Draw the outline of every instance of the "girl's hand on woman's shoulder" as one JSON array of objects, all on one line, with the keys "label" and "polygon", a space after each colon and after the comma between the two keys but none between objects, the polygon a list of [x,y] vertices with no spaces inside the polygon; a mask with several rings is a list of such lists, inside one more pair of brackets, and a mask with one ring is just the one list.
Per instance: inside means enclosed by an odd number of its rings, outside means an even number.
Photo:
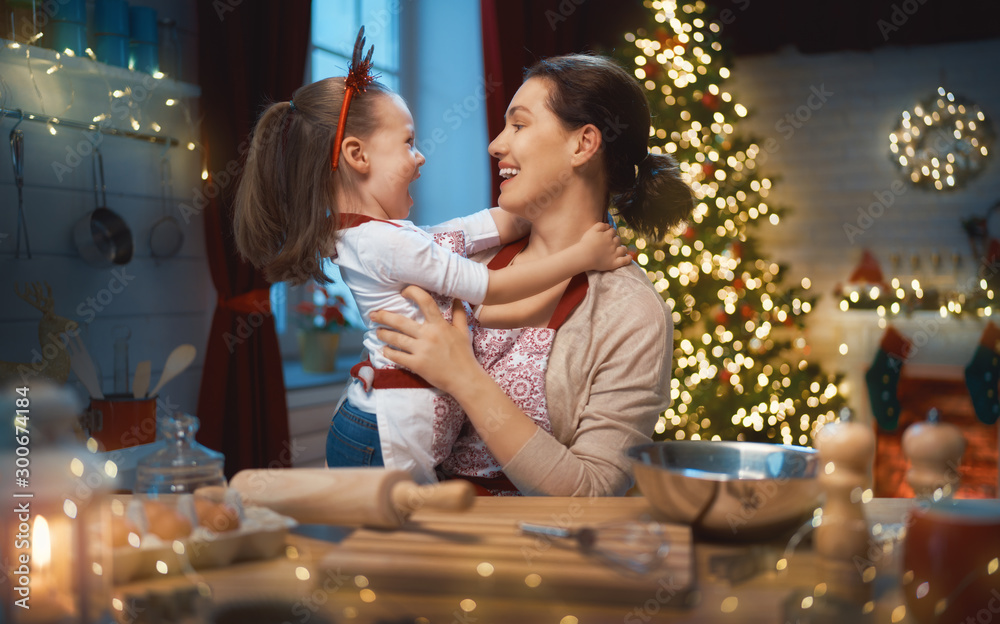
[{"label": "girl's hand on woman's shoulder", "polygon": [[464,376],[482,370],[472,351],[466,313],[460,301],[454,302],[452,323],[448,323],[441,314],[433,298],[424,290],[415,286],[409,286],[400,293],[418,305],[425,319],[422,323],[393,312],[378,311],[371,313],[371,320],[381,326],[376,331],[378,338],[386,343],[383,353],[389,360],[408,369],[424,378],[428,383],[450,394],[465,383]]}]

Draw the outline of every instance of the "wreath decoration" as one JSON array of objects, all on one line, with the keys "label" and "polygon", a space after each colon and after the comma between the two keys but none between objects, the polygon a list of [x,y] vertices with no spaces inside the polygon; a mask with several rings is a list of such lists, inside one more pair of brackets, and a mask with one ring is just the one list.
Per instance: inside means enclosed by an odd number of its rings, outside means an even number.
[{"label": "wreath decoration", "polygon": [[983,169],[995,137],[991,123],[977,104],[939,87],[936,95],[903,112],[896,128],[890,136],[890,148],[893,158],[914,186],[943,191],[960,188]]}]

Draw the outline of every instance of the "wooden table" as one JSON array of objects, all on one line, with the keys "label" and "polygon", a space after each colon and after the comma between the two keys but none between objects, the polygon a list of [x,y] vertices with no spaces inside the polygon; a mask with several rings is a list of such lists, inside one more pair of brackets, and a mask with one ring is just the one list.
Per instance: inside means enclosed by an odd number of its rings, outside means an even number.
[{"label": "wooden table", "polygon": [[[683,622],[909,622],[898,587],[898,552],[885,552],[873,537],[871,559],[878,573],[871,585],[873,598],[863,619],[861,607],[845,620],[843,614],[818,617],[831,605],[830,594],[807,540],[789,552],[787,535],[773,543],[731,544],[695,540],[692,547],[683,543],[682,532],[668,555],[669,574],[617,579],[613,591],[594,590],[592,574],[623,574],[561,542],[522,537],[516,542],[516,520],[571,527],[656,517],[643,497],[582,499],[560,498],[480,498],[465,515],[419,511],[401,531],[379,532],[315,526],[300,527],[288,536],[287,557],[202,571],[197,577],[174,577],[119,586],[114,589],[120,605],[137,596],[168,596],[175,590],[200,583],[211,591],[211,599],[203,601],[198,616],[183,621],[207,621],[207,611],[238,601],[265,600],[285,601],[290,609],[287,622],[439,622],[450,624],[526,622],[569,624],[616,622],[632,624],[660,621]],[[903,523],[911,500],[877,499],[866,507],[871,524]],[[458,562],[488,564],[459,574],[452,572]],[[509,582],[515,574],[524,574],[523,587]],[[564,582],[564,577],[584,579],[580,587]],[[500,579],[503,567],[520,566],[507,570],[508,578]],[[505,543],[514,556],[497,546]],[[686,564],[692,577],[683,577]]]}]

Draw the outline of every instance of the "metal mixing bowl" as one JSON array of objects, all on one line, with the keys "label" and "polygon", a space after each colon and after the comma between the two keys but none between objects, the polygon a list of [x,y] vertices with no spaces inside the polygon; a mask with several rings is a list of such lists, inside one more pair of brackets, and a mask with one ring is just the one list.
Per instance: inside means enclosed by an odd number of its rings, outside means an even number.
[{"label": "metal mixing bowl", "polygon": [[669,521],[690,524],[697,535],[733,540],[766,539],[777,536],[807,519],[819,504],[818,459],[815,450],[803,447],[749,442],[665,441],[637,446],[629,449],[637,485],[653,507]]}]

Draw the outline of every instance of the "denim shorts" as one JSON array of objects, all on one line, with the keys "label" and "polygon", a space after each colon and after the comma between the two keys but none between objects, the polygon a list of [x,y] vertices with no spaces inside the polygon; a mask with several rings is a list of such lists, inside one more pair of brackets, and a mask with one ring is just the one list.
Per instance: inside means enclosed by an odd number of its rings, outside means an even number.
[{"label": "denim shorts", "polygon": [[343,467],[380,467],[384,464],[375,414],[360,410],[345,400],[333,417],[328,434],[326,446],[326,456],[327,466],[332,468]]}]

